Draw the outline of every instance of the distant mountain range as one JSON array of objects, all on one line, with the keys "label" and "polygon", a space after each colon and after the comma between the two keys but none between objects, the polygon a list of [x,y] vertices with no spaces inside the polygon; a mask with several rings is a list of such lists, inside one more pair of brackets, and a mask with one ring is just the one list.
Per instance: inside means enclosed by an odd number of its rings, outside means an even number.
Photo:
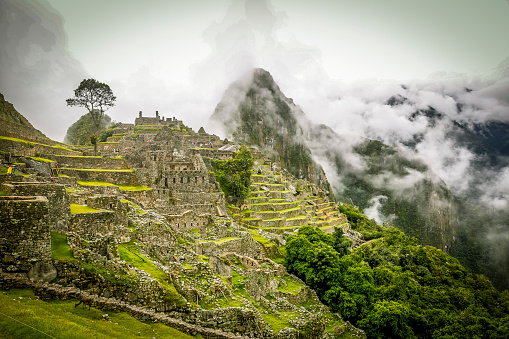
[{"label": "distant mountain range", "polygon": [[[339,135],[326,125],[314,124],[292,100],[284,95],[268,71],[256,69],[228,87],[210,119],[211,126],[216,130],[220,127],[227,137],[246,144],[256,146],[272,156],[277,163],[294,175],[327,186],[338,201],[355,204],[365,211],[372,210],[378,222],[388,221],[401,229],[408,235],[417,237],[421,243],[435,246],[455,256],[465,265],[490,277],[499,288],[509,288],[509,255],[507,251],[509,240],[502,237],[495,240],[489,238],[494,230],[499,233],[509,231],[509,219],[503,211],[489,211],[476,203],[482,192],[478,189],[485,180],[481,180],[462,196],[453,193],[439,176],[432,171],[423,159],[415,156],[410,150],[418,148],[424,136],[417,134],[410,140],[406,140],[400,147],[387,145],[379,141],[356,137]],[[441,125],[446,138],[462,145],[476,155],[472,168],[479,176],[487,170],[500,169],[507,165],[509,152],[509,125],[503,122],[491,121],[466,125],[452,119],[432,107],[413,112],[408,119],[425,119],[429,129]],[[387,99],[385,104],[393,107],[407,103],[409,99],[398,94]]]}]

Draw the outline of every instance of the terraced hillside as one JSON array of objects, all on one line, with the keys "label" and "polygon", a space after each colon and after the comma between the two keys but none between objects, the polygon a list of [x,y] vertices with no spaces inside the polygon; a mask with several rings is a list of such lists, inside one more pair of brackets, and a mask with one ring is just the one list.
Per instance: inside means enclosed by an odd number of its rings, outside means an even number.
[{"label": "terraced hillside", "polygon": [[297,180],[290,174],[286,172],[274,172],[268,163],[257,167],[251,177],[250,195],[247,199],[247,204],[240,212],[240,221],[256,229],[262,229],[274,233],[281,234],[287,231],[294,231],[304,225],[311,225],[315,227],[319,227],[326,232],[332,232],[335,226],[345,225],[347,220],[337,209],[334,203],[330,202],[325,192],[318,187],[302,180]]},{"label": "terraced hillside", "polygon": [[[315,293],[298,278],[288,273],[283,265],[285,238],[304,225],[314,225],[327,231],[338,225],[348,230],[346,220],[318,187],[284,173],[272,171],[269,164],[259,164],[252,176],[251,193],[242,209],[228,205],[211,169],[211,158],[220,159],[233,156],[238,145],[224,144],[201,129],[198,133],[186,130],[183,124],[173,119],[164,126],[151,126],[155,118],[142,118],[137,125],[119,125],[101,149],[100,156],[91,156],[69,145],[39,145],[31,141],[3,136],[0,181],[1,222],[6,224],[0,237],[12,239],[11,229],[23,228],[22,236],[3,247],[6,253],[1,264],[0,289],[19,287],[33,289],[42,299],[86,299],[92,308],[105,311],[126,312],[140,320],[157,321],[196,337],[215,338],[253,337],[260,338],[330,338],[340,333],[363,338],[363,333],[324,306]],[[44,320],[30,325],[41,330],[49,326]],[[0,322],[0,333],[12,334]],[[53,283],[38,286],[38,280]],[[16,174],[5,173],[14,167]]]}]

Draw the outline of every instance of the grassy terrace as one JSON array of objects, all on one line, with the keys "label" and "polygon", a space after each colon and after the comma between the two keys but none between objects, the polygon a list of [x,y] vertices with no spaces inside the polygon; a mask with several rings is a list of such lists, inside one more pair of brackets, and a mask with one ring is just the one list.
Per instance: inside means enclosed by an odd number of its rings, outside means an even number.
[{"label": "grassy terrace", "polygon": [[136,170],[132,169],[87,169],[69,168],[60,168],[62,169],[69,170],[82,171],[101,172],[133,172]]},{"label": "grassy terrace", "polygon": [[43,162],[47,162],[47,163],[51,162],[55,162],[55,161],[50,159],[39,157],[29,157],[32,159],[36,161]]},{"label": "grassy terrace", "polygon": [[286,285],[285,286],[282,282],[278,285],[277,290],[287,293],[292,293],[290,294],[296,295],[298,294],[300,290],[304,285],[296,282],[290,277],[288,276],[284,276],[283,278],[286,283]]},{"label": "grassy terrace", "polygon": [[271,242],[267,239],[259,235],[257,231],[253,229],[249,229],[249,231],[254,240],[258,242],[264,246],[267,247],[277,246],[275,244]]},{"label": "grassy terrace", "polygon": [[118,249],[120,259],[124,260],[129,263],[132,263],[135,267],[148,273],[161,284],[166,291],[166,301],[174,303],[181,306],[185,304],[185,301],[180,296],[173,285],[173,284],[168,282],[166,273],[160,270],[149,260],[139,253],[138,250],[133,239],[129,243],[119,244]]},{"label": "grassy terrace", "polygon": [[84,205],[80,205],[71,203],[70,206],[71,214],[88,213],[97,212],[101,212],[102,210],[92,208]]},{"label": "grassy terrace", "polygon": [[55,232],[51,232],[51,247],[52,259],[67,261],[76,261],[73,256],[70,247],[67,243],[66,234],[59,233]]},{"label": "grassy terrace", "polygon": [[226,237],[218,240],[212,240],[208,241],[208,240],[203,241],[199,241],[200,243],[213,242],[217,244],[218,245],[220,245],[228,241],[239,239],[242,239],[239,237]]},{"label": "grassy terrace", "polygon": [[285,219],[287,220],[303,220],[307,218],[305,215],[300,215],[300,216],[288,218]]},{"label": "grassy terrace", "polygon": [[0,139],[13,141],[16,142],[20,142],[29,145],[38,145],[61,149],[66,150],[70,152],[72,152],[74,151],[70,149],[59,145],[52,146],[45,144],[38,143],[36,142],[32,142],[21,139],[3,136],[0,136]]},{"label": "grassy terrace", "polygon": [[152,188],[150,188],[146,186],[139,185],[137,186],[119,185],[106,182],[98,181],[82,181],[78,180],[78,184],[81,186],[105,186],[118,187],[122,191],[152,191]]},{"label": "grassy terrace", "polygon": [[111,322],[105,321],[102,317],[105,311],[92,308],[73,307],[77,301],[73,300],[56,300],[44,301],[37,299],[31,290],[11,289],[7,291],[0,291],[0,303],[2,307],[0,317],[0,337],[5,338],[74,338],[78,339],[101,338],[164,338],[191,339],[194,338],[160,323],[147,323],[139,321],[125,313],[108,311]]}]

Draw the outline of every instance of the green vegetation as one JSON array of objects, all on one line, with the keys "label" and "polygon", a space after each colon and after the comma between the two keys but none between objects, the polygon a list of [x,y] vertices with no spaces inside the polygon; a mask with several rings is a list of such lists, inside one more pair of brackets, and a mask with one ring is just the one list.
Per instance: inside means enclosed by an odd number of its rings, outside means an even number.
[{"label": "green vegetation", "polygon": [[[71,144],[76,145],[91,145],[90,136],[91,135],[95,134],[96,127],[90,114],[87,113],[83,115],[73,124],[68,128],[64,141]],[[107,127],[111,124],[111,118],[105,114],[100,123],[99,133],[105,132]]]},{"label": "green vegetation", "polygon": [[51,247],[52,259],[60,260],[65,261],[76,261],[73,256],[70,247],[67,242],[66,234],[59,233],[55,232],[51,232]]},{"label": "green vegetation", "polygon": [[122,185],[114,184],[106,182],[98,181],[82,181],[78,180],[78,184],[81,186],[105,186],[118,187],[122,191],[150,191],[153,189],[146,186],[139,185],[137,186]]},{"label": "green vegetation", "polygon": [[221,188],[227,197],[231,197],[239,206],[249,194],[249,189],[250,185],[252,168],[254,163],[253,157],[248,148],[242,146],[232,159],[224,160],[212,160],[212,166],[216,174],[216,179],[219,183]]},{"label": "green vegetation", "polygon": [[180,296],[173,285],[173,284],[167,281],[167,277],[165,273],[157,268],[152,262],[139,253],[134,240],[132,240],[128,243],[118,245],[118,249],[119,255],[121,259],[133,264],[135,267],[148,273],[161,284],[166,291],[166,301],[171,302],[179,306],[185,305],[185,301]]},{"label": "green vegetation", "polygon": [[0,303],[3,307],[0,311],[0,338],[45,338],[49,336],[57,338],[74,338],[78,339],[101,338],[174,338],[179,339],[194,338],[183,333],[159,323],[148,323],[139,321],[125,313],[120,313],[111,311],[107,312],[112,322],[103,320],[104,311],[92,308],[73,307],[77,301],[71,300],[58,300],[44,301],[37,299],[31,290],[10,289],[9,291],[0,291]]},{"label": "green vegetation", "polygon": [[105,116],[104,112],[115,105],[116,98],[113,93],[109,85],[100,82],[94,79],[84,79],[74,91],[74,97],[66,100],[67,105],[73,107],[82,107],[88,110],[88,114],[93,122],[95,128],[94,132],[95,139],[91,140],[93,145],[96,142],[100,132],[101,126],[104,120]]},{"label": "green vegetation", "polygon": [[275,244],[271,242],[267,239],[259,235],[257,231],[253,229],[249,229],[249,231],[254,240],[258,242],[264,246],[267,247],[277,246]]},{"label": "green vegetation", "polygon": [[32,157],[30,158],[36,161],[43,162],[55,162],[55,161],[50,159],[39,157]]},{"label": "green vegetation", "polygon": [[71,203],[70,206],[71,214],[85,213],[98,212],[102,211],[103,210],[96,209],[83,205],[75,204]]},{"label": "green vegetation", "polygon": [[316,291],[321,300],[330,307],[331,311],[340,313],[342,317],[365,331],[370,338],[506,338],[509,334],[509,291],[498,292],[484,276],[474,274],[465,268],[454,258],[431,246],[419,246],[415,238],[409,238],[394,227],[381,227],[351,206],[344,205],[340,208],[346,213],[353,228],[373,240],[349,252],[350,241],[344,237],[340,229],[336,228],[334,234],[326,234],[309,226],[300,227],[297,235],[289,237],[286,244],[287,254],[285,264],[289,272],[297,275]]},{"label": "green vegetation", "polygon": [[86,169],[68,168],[63,168],[61,169],[66,169],[80,171],[101,172],[134,172],[134,169]]},{"label": "green vegetation", "polygon": [[28,141],[16,138],[9,137],[5,136],[0,136],[0,139],[13,141],[23,143],[32,148],[36,145],[40,145],[55,148],[57,148],[69,151],[69,152],[73,152],[73,150],[67,148],[60,145],[50,146],[50,145],[33,142]]}]

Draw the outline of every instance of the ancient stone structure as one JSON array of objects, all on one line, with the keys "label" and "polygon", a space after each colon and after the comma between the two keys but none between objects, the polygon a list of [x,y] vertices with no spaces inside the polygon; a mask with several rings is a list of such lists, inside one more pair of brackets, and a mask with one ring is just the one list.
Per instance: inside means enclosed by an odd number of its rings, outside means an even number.
[{"label": "ancient stone structure", "polygon": [[23,196],[31,196],[40,195],[45,197],[49,200],[48,211],[50,223],[50,230],[63,233],[67,232],[68,223],[70,216],[69,197],[63,185],[58,184],[34,182],[10,182],[12,183],[2,185],[0,189],[10,195]]},{"label": "ancient stone structure", "polygon": [[48,212],[49,203],[47,198],[40,196],[25,197],[5,196],[0,198],[0,252],[2,257],[0,265],[3,271],[12,272],[28,272],[39,262],[49,262],[51,258],[50,223]]}]

